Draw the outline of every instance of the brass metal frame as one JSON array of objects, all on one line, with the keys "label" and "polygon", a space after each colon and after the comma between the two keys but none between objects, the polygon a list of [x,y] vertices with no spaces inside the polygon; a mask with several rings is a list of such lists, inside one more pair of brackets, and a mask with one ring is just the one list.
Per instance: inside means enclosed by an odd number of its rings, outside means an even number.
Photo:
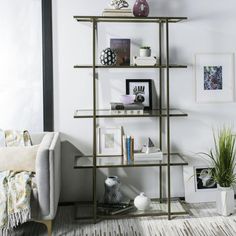
[{"label": "brass metal frame", "polygon": [[[187,65],[174,65],[169,63],[169,23],[176,23],[187,19],[187,17],[148,17],[146,18],[142,17],[138,18],[132,17],[114,17],[92,16],[73,16],[79,22],[88,22],[92,23],[92,33],[93,41],[92,45],[93,51],[92,53],[93,59],[92,65],[75,65],[74,68],[91,68],[93,76],[93,106],[92,115],[88,115],[74,116],[74,118],[93,118],[93,166],[83,166],[85,167],[74,166],[75,169],[86,168],[93,168],[93,220],[95,224],[99,219],[123,218],[145,216],[154,216],[167,215],[169,220],[170,220],[173,215],[180,215],[187,214],[187,212],[171,212],[171,183],[170,166],[187,165],[182,156],[179,157],[183,160],[183,163],[171,163],[170,140],[170,118],[173,116],[177,117],[180,116],[188,116],[185,113],[172,115],[170,107],[170,79],[169,70],[172,68],[187,68]],[[131,215],[127,214],[123,215],[107,216],[102,216],[97,214],[97,189],[96,184],[97,176],[96,172],[98,168],[118,168],[120,167],[159,167],[160,189],[160,196],[159,201],[163,202],[162,182],[163,182],[162,176],[163,172],[162,167],[167,167],[167,206],[168,211],[166,212],[146,214]],[[147,163],[140,165],[135,164],[129,165],[111,165],[97,166],[97,150],[96,127],[98,118],[113,118],[115,117],[159,117],[159,133],[160,147],[163,151],[163,139],[162,135],[163,127],[163,117],[165,117],[167,127],[166,131],[167,135],[166,139],[167,153],[167,163],[159,162],[161,163],[153,163],[149,164]],[[153,68],[159,69],[159,114],[133,115],[99,115],[99,111],[97,109],[96,98],[97,94],[96,91],[96,69],[100,68],[113,68],[117,69],[122,68],[136,69],[143,68]],[[128,66],[104,66],[96,64],[96,53],[97,27],[99,22],[110,23],[116,22],[117,23],[159,23],[159,48],[160,60],[158,65],[152,66],[136,66],[132,65]],[[164,99],[163,94],[164,76],[163,69],[166,69],[166,79],[165,83],[166,87],[166,109],[164,114],[163,103]],[[164,34],[163,26],[165,25],[165,46],[166,62],[163,64],[163,44],[162,42]]]},{"label": "brass metal frame", "polygon": [[[132,65],[123,65],[119,66],[115,65],[111,66],[99,65],[95,65],[95,68],[104,69],[147,69],[154,68],[152,69],[159,68],[167,68],[167,65],[163,64],[159,64],[157,65],[152,66],[148,66],[142,65],[144,66]],[[93,65],[75,65],[74,68],[77,69],[86,69],[93,68]],[[183,65],[171,64],[170,63],[169,68],[177,68],[175,69],[187,68],[187,65]]]}]

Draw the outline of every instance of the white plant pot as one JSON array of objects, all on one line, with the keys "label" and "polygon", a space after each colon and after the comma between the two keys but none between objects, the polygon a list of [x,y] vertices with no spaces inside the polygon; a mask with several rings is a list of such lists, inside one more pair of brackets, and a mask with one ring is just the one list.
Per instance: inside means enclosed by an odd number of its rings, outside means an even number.
[{"label": "white plant pot", "polygon": [[232,188],[233,187],[222,187],[218,186],[218,190],[216,199],[216,203],[217,211],[220,215],[224,216],[228,216],[234,213],[234,192]]},{"label": "white plant pot", "polygon": [[144,49],[140,48],[140,57],[150,57],[151,55],[151,49]]}]

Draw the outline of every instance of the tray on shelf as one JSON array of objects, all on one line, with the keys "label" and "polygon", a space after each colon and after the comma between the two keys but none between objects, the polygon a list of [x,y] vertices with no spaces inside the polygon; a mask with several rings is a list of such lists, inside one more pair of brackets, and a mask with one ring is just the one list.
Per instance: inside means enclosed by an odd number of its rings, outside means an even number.
[{"label": "tray on shelf", "polygon": [[[101,219],[111,219],[135,217],[156,216],[164,216],[168,214],[168,208],[166,200],[161,203],[156,199],[152,199],[150,209],[149,209],[145,211],[139,211],[135,208],[132,210],[126,212],[122,212],[118,214],[112,215],[101,214],[97,213],[97,217]],[[92,221],[93,217],[93,204],[91,203],[85,203],[81,202],[76,204],[76,208],[75,217],[76,220],[91,219]],[[181,202],[175,198],[176,199],[171,199],[171,208],[172,210],[171,215],[187,215],[189,214],[186,209],[182,206]]]},{"label": "tray on shelf", "polygon": [[[144,113],[142,114],[111,114],[111,110],[107,109],[96,110],[96,118],[106,118],[113,117],[117,118],[122,117],[161,117],[159,116],[166,117],[167,115],[167,111],[168,110],[164,109],[162,111],[161,113],[160,110],[156,109],[157,110],[144,110]],[[80,110],[76,110],[74,114],[74,118],[93,118],[93,110],[90,110],[82,109]],[[170,112],[170,117],[183,117],[188,116],[187,114],[180,110],[176,109],[171,109]]]},{"label": "tray on shelf", "polygon": [[[164,156],[162,161],[145,161],[147,162],[141,161],[135,161],[131,163],[128,163],[124,164],[123,161],[123,157],[121,156],[97,156],[97,168],[108,168],[129,167],[148,167],[163,166],[167,166],[167,154],[162,155]],[[90,155],[86,156],[75,156],[75,158],[74,169],[93,168],[93,157]],[[178,153],[172,153],[170,157],[170,165],[173,166],[179,166],[188,165],[188,164],[184,158]]]}]

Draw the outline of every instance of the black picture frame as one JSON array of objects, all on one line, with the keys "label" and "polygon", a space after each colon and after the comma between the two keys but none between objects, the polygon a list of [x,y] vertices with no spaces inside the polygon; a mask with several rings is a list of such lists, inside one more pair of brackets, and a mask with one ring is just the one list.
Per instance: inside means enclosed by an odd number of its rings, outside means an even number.
[{"label": "black picture frame", "polygon": [[214,171],[214,168],[210,167],[196,167],[195,169],[196,185],[196,189],[197,191],[208,190],[212,190],[217,189],[217,184],[214,180],[212,176],[212,172]]},{"label": "black picture frame", "polygon": [[53,96],[54,98],[53,91],[53,51],[52,28],[52,1],[50,0],[41,0],[42,20],[42,53],[43,75],[43,127],[44,131],[53,131],[54,129],[54,101]]},{"label": "black picture frame", "polygon": [[148,88],[149,86],[148,91],[149,96],[148,99],[148,104],[150,105],[144,105],[144,110],[152,110],[152,80],[150,79],[126,79],[126,94],[128,95],[132,94],[133,96],[133,93],[131,93],[130,88],[131,83],[148,83]]}]

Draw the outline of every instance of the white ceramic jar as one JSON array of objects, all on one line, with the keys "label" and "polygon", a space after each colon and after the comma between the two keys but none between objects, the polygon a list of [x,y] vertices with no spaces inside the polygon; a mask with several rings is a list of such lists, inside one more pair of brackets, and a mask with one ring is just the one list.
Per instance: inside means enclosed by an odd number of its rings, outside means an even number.
[{"label": "white ceramic jar", "polygon": [[134,204],[137,209],[142,211],[147,210],[150,206],[151,202],[149,198],[142,192],[143,193],[139,193],[141,194],[137,196],[134,200]]}]

